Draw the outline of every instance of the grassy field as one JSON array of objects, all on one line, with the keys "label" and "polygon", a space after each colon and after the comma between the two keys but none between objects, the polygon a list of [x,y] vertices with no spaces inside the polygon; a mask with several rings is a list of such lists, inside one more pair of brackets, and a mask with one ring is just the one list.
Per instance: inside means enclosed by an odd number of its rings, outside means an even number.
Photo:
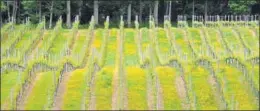
[{"label": "grassy field", "polygon": [[243,109],[259,109],[259,37],[255,32],[260,28],[244,27],[232,27],[208,28],[204,27],[190,28],[178,28],[174,27],[166,28],[123,28],[120,24],[120,28],[95,28],[90,25],[88,29],[78,29],[78,23],[75,22],[72,29],[63,29],[58,21],[54,29],[44,29],[42,23],[33,28],[28,25],[18,25],[11,29],[9,25],[3,26],[5,30],[1,37],[1,110],[19,109],[32,110],[37,109],[41,110],[52,109],[69,110],[76,109],[81,110],[126,109],[133,110],[137,109],[144,110],[169,109],[181,110],[186,109],[190,110],[195,109],[199,110],[208,109],[236,110]]}]

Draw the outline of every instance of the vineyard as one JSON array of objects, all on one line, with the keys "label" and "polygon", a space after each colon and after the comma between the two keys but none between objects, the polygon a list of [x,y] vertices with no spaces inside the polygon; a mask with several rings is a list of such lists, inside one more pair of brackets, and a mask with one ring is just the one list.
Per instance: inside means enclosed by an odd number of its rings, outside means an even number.
[{"label": "vineyard", "polygon": [[62,27],[62,19],[60,18],[53,29],[46,29],[45,19],[35,27],[27,20],[25,24],[15,25],[11,22],[4,25],[1,29],[1,109],[46,110],[68,110],[77,109],[81,110],[124,109],[135,110],[133,109],[160,110],[166,109],[185,110],[217,109],[226,110],[250,109],[255,110],[259,109],[259,25],[258,21],[237,21],[227,22],[220,19],[209,21],[205,23],[198,21],[194,22],[192,27],[188,26],[184,16],[179,16],[178,27],[172,27],[170,22],[166,19],[164,23],[164,27],[157,27],[153,19],[150,16],[149,27],[144,28],[140,28],[137,17],[135,22],[135,28],[125,28],[123,19],[121,18],[118,28],[109,28],[109,17],[105,20],[104,28],[95,28],[93,16],[90,22],[88,29],[78,29],[79,23],[78,17],[76,17],[71,29],[66,29]]}]

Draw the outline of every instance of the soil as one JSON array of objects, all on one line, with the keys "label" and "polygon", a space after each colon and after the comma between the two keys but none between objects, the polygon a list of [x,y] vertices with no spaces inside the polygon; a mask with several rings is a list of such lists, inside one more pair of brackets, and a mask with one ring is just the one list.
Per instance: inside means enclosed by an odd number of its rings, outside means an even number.
[{"label": "soil", "polygon": [[35,74],[36,78],[35,76],[34,78],[30,84],[29,84],[28,88],[25,89],[25,92],[23,96],[24,96],[24,97],[21,102],[19,106],[17,106],[17,109],[20,110],[24,110],[25,108],[26,102],[28,98],[31,94],[34,87],[37,81],[40,80],[40,79],[42,75],[42,73],[37,73]]},{"label": "soil", "polygon": [[179,96],[182,101],[186,101],[182,103],[182,107],[186,110],[189,110],[190,108],[190,103],[189,105],[188,101],[187,97],[188,99],[187,90],[185,87],[185,83],[184,80],[182,76],[177,76],[179,77],[176,77],[175,83],[177,90],[177,92]]},{"label": "soil", "polygon": [[60,84],[59,85],[57,92],[57,95],[54,100],[54,105],[52,109],[53,110],[61,110],[62,108],[63,102],[63,98],[64,94],[66,91],[66,84],[69,79],[71,75],[71,73],[69,72],[64,74],[63,73],[63,78]]}]

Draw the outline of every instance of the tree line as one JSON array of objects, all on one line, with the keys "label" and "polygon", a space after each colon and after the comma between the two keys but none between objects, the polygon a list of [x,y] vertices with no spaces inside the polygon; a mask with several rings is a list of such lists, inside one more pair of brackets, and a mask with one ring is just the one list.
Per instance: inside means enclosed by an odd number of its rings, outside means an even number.
[{"label": "tree line", "polygon": [[92,15],[94,15],[95,23],[97,25],[102,25],[105,20],[106,16],[110,16],[110,20],[111,24],[119,24],[121,14],[127,22],[126,22],[129,28],[133,22],[133,20],[137,14],[140,24],[147,24],[150,15],[152,15],[155,21],[156,25],[161,24],[164,20],[164,15],[168,16],[171,22],[177,22],[177,15],[186,15],[190,21],[192,15],[200,15],[204,16],[211,15],[224,15],[255,14],[259,14],[260,8],[260,0],[1,0],[1,23],[6,23],[12,21],[19,24],[24,22],[25,18],[29,17],[32,23],[38,23],[45,17],[49,28],[53,27],[53,23],[55,23],[58,19],[61,16],[66,24],[66,27],[71,28],[71,23],[78,14],[79,16],[80,24],[87,24],[90,20]]}]

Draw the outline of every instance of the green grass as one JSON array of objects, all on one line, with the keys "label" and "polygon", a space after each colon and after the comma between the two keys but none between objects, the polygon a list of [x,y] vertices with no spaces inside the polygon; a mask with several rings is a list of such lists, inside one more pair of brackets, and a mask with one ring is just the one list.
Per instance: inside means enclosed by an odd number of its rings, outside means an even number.
[{"label": "green grass", "polygon": [[[12,23],[8,22],[10,23],[4,24],[1,28],[1,41],[6,40],[6,38],[7,38],[9,34],[8,33],[13,30],[11,30],[12,28]],[[14,27],[15,29],[15,26]]]},{"label": "green grass", "polygon": [[125,34],[124,47],[125,47],[124,51],[125,65],[128,66],[133,66],[138,64],[138,59],[137,48],[137,44],[136,46],[134,38],[135,34],[135,33],[133,29],[125,29]]},{"label": "green grass", "polygon": [[84,43],[86,40],[86,35],[87,31],[83,30],[81,30],[77,33],[79,33],[78,39],[75,41],[75,45],[72,51],[72,53],[76,54],[81,52],[82,48],[83,50]]},{"label": "green grass", "polygon": [[177,74],[176,70],[173,69],[169,67],[157,67],[156,70],[157,73],[159,78],[161,89],[162,87],[163,97],[164,109],[167,110],[179,110],[184,109],[181,106],[182,101],[181,100],[178,95],[177,91],[176,82],[175,82]]},{"label": "green grass", "polygon": [[149,29],[145,28],[143,28],[139,30],[143,30],[141,32],[142,36],[141,34],[141,38],[142,42],[141,40],[142,51],[145,52],[147,49],[149,42]]},{"label": "green grass", "polygon": [[21,37],[20,33],[21,35],[20,31],[22,31],[22,32],[26,30],[24,28],[26,27],[23,25],[22,25],[15,26],[18,28],[12,32],[11,31],[11,35],[7,37],[9,38],[3,42],[1,42],[1,55],[2,57],[4,53],[5,55],[5,53],[15,41],[16,40],[20,37]]},{"label": "green grass", "polygon": [[[14,98],[15,100],[15,94],[16,88],[19,88],[18,83],[19,85],[19,74],[18,76],[19,72],[17,71],[7,71],[2,73],[1,74],[1,106],[2,108],[4,104],[7,104],[7,108],[11,108],[11,95],[13,100]],[[13,95],[10,94],[13,93]]]},{"label": "green grass", "polygon": [[8,35],[5,40],[7,41],[5,41],[0,45],[4,46],[9,45],[11,44],[8,44],[8,42],[14,40],[12,39],[16,39],[17,36],[16,36],[20,30],[23,30],[24,25],[16,25],[15,27],[14,25],[14,30],[9,32]]},{"label": "green grass", "polygon": [[36,77],[37,75],[39,79],[40,80],[35,81],[35,84],[27,100],[26,99],[25,110],[36,110],[43,109],[41,110],[51,109],[51,105],[50,104],[52,101],[53,96],[54,92],[54,79],[53,77],[54,73],[52,72],[45,72],[41,73],[37,73]]},{"label": "green grass", "polygon": [[192,68],[191,72],[187,73],[185,79],[186,77],[187,84],[191,89],[189,93],[189,96],[192,103],[195,103],[195,108],[198,110],[206,110],[204,109],[212,110],[216,110],[218,109],[218,105],[217,104],[214,96],[214,92],[213,92],[211,87],[212,87],[209,83],[209,79],[210,73],[205,69],[200,66],[199,66]]},{"label": "green grass", "polygon": [[69,41],[71,37],[71,33],[70,35],[69,30],[65,30],[63,31],[56,37],[55,37],[54,41],[55,41],[49,50],[48,54],[49,53],[51,55],[50,58],[51,61],[55,61],[57,62],[62,59],[63,55],[64,56],[66,52],[66,46],[69,50],[69,45],[71,41]]},{"label": "green grass", "polygon": [[105,30],[103,29],[99,29],[101,28],[95,30],[95,37],[93,38],[95,38],[93,42],[95,43],[93,43],[94,47],[98,50],[97,51],[101,52],[100,51],[101,48],[103,35]]},{"label": "green grass", "polygon": [[188,30],[186,30],[190,33],[190,37],[189,35],[188,38],[190,42],[192,47],[196,54],[201,55],[203,50],[204,53],[207,49],[201,38],[202,35],[200,33],[200,29],[196,28],[188,28]]},{"label": "green grass", "polygon": [[74,45],[71,52],[72,60],[75,61],[76,61],[77,65],[81,65],[80,64],[83,59],[85,55],[85,53],[87,49],[87,45],[85,44],[87,40],[86,38],[87,30],[79,30],[78,32],[79,36],[78,37],[75,41]]},{"label": "green grass", "polygon": [[232,50],[233,54],[237,55],[241,57],[243,57],[243,52],[244,54],[243,47],[240,41],[237,36],[233,33],[231,28],[222,28],[221,30],[223,33],[223,37],[224,39],[227,43],[228,47]]},{"label": "green grass", "polygon": [[146,97],[147,92],[146,85],[146,75],[144,70],[140,68],[136,67],[127,67],[126,72],[127,70],[127,83],[128,93],[127,92],[128,99],[128,109],[131,110],[144,110],[148,109],[147,96]]},{"label": "green grass", "polygon": [[190,48],[188,43],[187,40],[185,40],[183,29],[176,28],[172,28],[172,30],[174,34],[176,46],[176,48],[180,54],[181,53],[182,55],[186,55],[188,59],[192,58],[192,52],[191,48]]},{"label": "green grass", "polygon": [[169,41],[167,37],[166,32],[163,28],[159,28],[158,31],[157,36],[158,40],[157,38],[158,41],[155,41],[158,43],[158,47],[160,52],[158,53],[162,53],[159,55],[161,55],[161,59],[166,60],[164,59],[168,60],[167,59],[170,55],[171,47],[169,43]]},{"label": "green grass", "polygon": [[55,32],[53,30],[49,30],[44,33],[46,33],[43,38],[41,45],[38,47],[38,51],[37,54],[42,55],[46,53],[48,49],[49,46],[50,48],[51,43],[54,39],[52,36],[52,34]]},{"label": "green grass", "polygon": [[253,69],[253,79],[254,83],[258,90],[259,92],[259,80],[260,82],[259,77],[259,66],[254,66]]},{"label": "green grass", "polygon": [[166,33],[167,32],[163,29],[161,28],[159,29],[158,30],[158,37],[157,35],[158,39],[158,42],[160,51],[165,54],[170,53],[170,47],[169,49],[170,45],[166,36],[167,36]]},{"label": "green grass", "polygon": [[117,45],[116,47],[117,41],[117,33],[119,33],[119,30],[111,29],[110,31],[110,35],[108,39],[108,44],[107,48],[108,47],[107,51],[107,55],[105,59],[105,65],[111,65],[115,64],[115,59],[116,53],[117,47],[116,49]]},{"label": "green grass", "polygon": [[114,67],[104,67],[101,71],[97,73],[95,81],[95,89],[96,105],[96,110],[111,110],[112,108],[112,84],[114,69]]},{"label": "green grass", "polygon": [[30,45],[28,44],[32,41],[29,40],[33,38],[32,34],[33,36],[33,31],[35,30],[31,30],[27,32],[21,37],[21,39],[15,46],[15,48],[19,49],[20,47],[21,49],[25,46],[23,45]]},{"label": "green grass", "polygon": [[21,26],[17,25],[14,25],[13,30],[11,29],[13,28],[7,29],[9,30],[5,29],[8,27],[3,26],[5,27],[1,28],[1,39],[2,43],[1,46],[6,43],[6,41],[10,40],[12,36],[13,38],[14,36],[14,34],[17,33]]},{"label": "green grass", "polygon": [[238,30],[241,35],[242,40],[245,42],[246,47],[250,49],[251,51],[255,51],[252,53],[258,56],[259,56],[259,43],[257,44],[254,42],[259,40],[259,39],[257,40],[255,36],[254,38],[254,36],[250,30],[251,29],[245,28],[240,28],[242,27],[238,28]]},{"label": "green grass", "polygon": [[206,28],[206,30],[209,36],[207,38],[209,42],[209,46],[210,44],[212,48],[216,55],[222,59],[223,55],[225,55],[227,53],[225,47],[224,49],[223,43],[220,38],[220,35],[218,34],[216,29],[212,28]]},{"label": "green grass", "polygon": [[84,96],[84,91],[86,86],[85,77],[85,69],[78,69],[74,71],[71,74],[70,78],[67,83],[66,86],[65,92],[63,98],[63,104],[62,109],[70,110],[74,109],[80,110],[83,103],[82,104],[82,100]]},{"label": "green grass", "polygon": [[[148,44],[150,44],[149,32],[149,28],[142,28],[141,47],[145,58],[147,57],[160,56],[160,62],[166,63],[161,65],[150,62],[156,59],[148,60],[150,63],[150,68],[140,68],[139,60],[135,38],[136,34],[135,29],[124,28],[123,54],[123,61],[120,69],[116,63],[118,51],[118,43],[119,29],[109,28],[110,34],[107,39],[107,46],[104,66],[95,74],[95,81],[93,93],[95,96],[95,106],[97,110],[112,110],[112,101],[115,69],[119,71],[125,68],[126,80],[125,80],[127,91],[125,97],[127,96],[127,109],[132,110],[139,109],[147,110],[149,101],[148,96],[147,88],[151,88],[153,97],[149,97],[149,99],[156,100],[155,94],[156,88],[154,82],[154,78],[153,74],[158,77],[162,92],[164,110],[175,109],[179,110],[186,109],[187,102],[191,103],[191,109],[203,110],[204,109],[220,109],[220,98],[215,95],[222,95],[216,90],[216,86],[211,86],[209,77],[211,76],[210,72],[200,66],[194,66],[195,59],[192,56],[192,50],[189,45],[189,41],[197,54],[207,50],[204,46],[203,39],[199,32],[202,28],[188,28],[186,35],[191,35],[186,37],[184,29],[178,28],[170,28],[174,38],[174,49],[177,49],[177,59],[182,65],[184,69],[185,84],[188,90],[188,94],[186,98],[180,98],[178,90],[176,86],[176,79],[180,76],[178,71],[174,68],[166,66],[168,61],[163,61],[169,59],[168,55],[171,49],[165,30],[161,28],[155,29],[159,32],[152,32],[158,35],[151,35],[157,38],[156,45],[152,46],[156,52],[150,54],[147,49]],[[88,65],[83,69],[76,69],[72,71],[65,87],[61,109],[68,110],[82,109],[83,105],[87,110],[90,101],[89,88],[86,81],[90,80],[89,75],[91,71],[89,65],[92,69],[92,62],[84,63],[83,58],[88,55],[93,55],[91,48],[88,48],[86,43],[89,37],[88,29],[83,29],[78,32],[79,36],[76,38],[69,57],[73,65],[80,66],[86,64]],[[224,63],[220,62],[220,68],[216,68],[216,61],[209,57],[212,64],[218,80],[220,84],[220,89],[223,93],[224,99],[227,103],[229,109],[255,109],[259,108],[255,100],[256,97],[251,90],[250,85],[243,75],[239,70]],[[36,59],[40,62],[46,62],[48,66],[61,68],[65,57],[66,49],[73,41],[71,30],[67,29],[60,29],[57,36],[52,36],[55,34],[53,30],[45,30],[44,39],[37,45],[36,52],[32,53],[35,58],[29,59],[28,64]],[[39,79],[36,79],[34,87],[25,102],[25,109],[51,109],[51,103],[53,102],[54,84],[53,74],[56,74],[56,81],[61,72],[54,70],[56,72],[49,71],[36,73]],[[249,76],[253,81],[254,88],[259,92],[259,69],[258,65],[253,66],[247,59],[243,58],[243,46],[236,34],[232,32],[232,28],[225,27],[220,29],[224,34],[223,38],[234,55],[229,55],[234,57],[239,56],[239,61],[246,64]],[[18,83],[18,71],[13,71],[9,70],[1,74],[1,105],[2,109],[14,109],[18,93],[21,89],[21,84]],[[207,39],[214,52],[220,57],[220,60],[224,60],[226,56],[222,55],[227,52],[216,28],[206,28],[208,35]],[[20,52],[24,52],[27,48],[31,48],[31,44],[36,31],[30,28],[21,38],[14,48]],[[249,28],[238,28],[245,42],[250,49],[256,52],[260,50],[257,43],[258,39],[252,35]],[[99,28],[95,30],[95,36],[92,44],[88,45],[96,49],[98,55],[93,54],[98,60],[103,42],[103,36],[105,29]],[[1,45],[1,50],[5,50],[9,48],[12,42],[16,40],[17,36],[12,35],[25,28],[20,25],[13,31],[9,33],[8,37]],[[26,71],[22,71],[20,77],[22,82],[29,78],[29,71],[30,65],[22,64]],[[92,56],[88,56],[87,62],[91,59]],[[156,101],[150,106],[155,107]],[[187,55],[187,60],[182,59]],[[9,60],[4,58],[5,63]],[[48,58],[43,55],[50,55]],[[260,54],[255,54],[256,58]],[[12,95],[10,90],[13,89]],[[11,53],[14,54],[14,49]],[[39,58],[36,57],[38,54]]]},{"label": "green grass", "polygon": [[259,27],[258,27],[254,30],[256,30],[256,34],[258,41],[259,39]]},{"label": "green grass", "polygon": [[20,57],[21,57],[30,46],[33,41],[34,40],[35,40],[37,36],[34,36],[36,35],[32,33],[36,30],[31,30],[27,32],[23,35],[25,36],[22,36],[20,41],[16,44],[14,49],[13,51],[17,50],[16,51],[18,52],[15,52],[20,54],[18,55],[14,55],[14,52],[11,53],[15,56],[13,57],[17,57],[21,59]]},{"label": "green grass", "polygon": [[219,81],[221,85],[224,95],[226,102],[227,100],[228,105],[228,109],[237,109],[239,110],[252,109],[250,110],[255,109],[257,108],[255,103],[254,102],[253,98],[254,98],[248,91],[247,85],[242,73],[237,69],[228,65],[226,65],[223,63],[219,65],[219,71],[220,72],[216,73],[217,78]]},{"label": "green grass", "polygon": [[249,68],[248,67],[250,77],[253,79],[253,83],[254,85],[257,89],[259,92],[259,80],[260,82],[259,77],[259,65],[257,64],[253,65],[250,65]]}]

